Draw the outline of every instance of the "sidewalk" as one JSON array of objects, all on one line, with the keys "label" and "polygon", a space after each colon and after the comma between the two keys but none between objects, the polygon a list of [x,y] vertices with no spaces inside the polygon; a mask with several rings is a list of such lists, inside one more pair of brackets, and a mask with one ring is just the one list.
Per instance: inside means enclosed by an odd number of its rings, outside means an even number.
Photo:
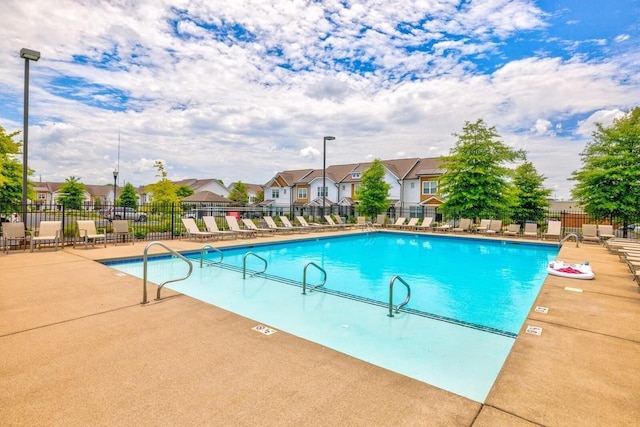
[{"label": "sidewalk", "polygon": [[[624,264],[600,246],[566,242],[558,258],[568,262],[590,261],[597,278],[591,281],[581,281],[548,276],[534,306],[548,307],[548,314],[532,311],[484,405],[366,363],[283,332],[265,336],[250,329],[259,323],[164,289],[162,302],[154,302],[155,286],[150,286],[151,303],[141,306],[142,280],[121,274],[92,260],[141,255],[147,243],[104,248],[0,254],[0,423],[5,426],[50,425],[78,426],[155,425],[311,426],[428,426],[633,425],[640,421],[640,294]],[[197,249],[203,244],[178,240],[166,243],[176,250]],[[272,241],[272,236],[244,241],[216,242],[216,246]],[[528,324],[543,328],[540,337],[523,332]],[[564,290],[567,286],[584,289],[581,293]]]}]

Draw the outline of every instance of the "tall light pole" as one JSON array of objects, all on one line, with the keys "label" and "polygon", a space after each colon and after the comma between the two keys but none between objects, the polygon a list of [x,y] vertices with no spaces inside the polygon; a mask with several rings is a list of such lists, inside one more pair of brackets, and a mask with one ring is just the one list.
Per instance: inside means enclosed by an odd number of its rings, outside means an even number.
[{"label": "tall light pole", "polygon": [[38,61],[40,58],[40,52],[29,49],[23,48],[20,51],[20,57],[25,59],[24,87],[23,132],[23,170],[22,203],[22,219],[26,229],[27,225],[27,195],[28,173],[28,126],[29,108],[28,104],[29,96],[29,61]]},{"label": "tall light pole", "polygon": [[114,185],[114,195],[113,204],[114,208],[116,206],[117,190],[117,183],[118,171],[116,170],[113,171]]},{"label": "tall light pole", "polygon": [[336,140],[334,136],[325,136],[323,139],[323,179],[322,183],[323,187],[322,190],[323,196],[322,211],[323,221],[324,219],[326,200],[326,141]]}]

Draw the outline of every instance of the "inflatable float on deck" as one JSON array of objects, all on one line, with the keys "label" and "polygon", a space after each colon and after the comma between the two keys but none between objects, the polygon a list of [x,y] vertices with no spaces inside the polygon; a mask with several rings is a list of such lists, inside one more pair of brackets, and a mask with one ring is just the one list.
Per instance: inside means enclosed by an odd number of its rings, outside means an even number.
[{"label": "inflatable float on deck", "polygon": [[595,276],[589,263],[587,262],[580,264],[569,264],[562,261],[551,261],[547,269],[547,272],[552,275],[569,278],[586,280],[593,279]]}]

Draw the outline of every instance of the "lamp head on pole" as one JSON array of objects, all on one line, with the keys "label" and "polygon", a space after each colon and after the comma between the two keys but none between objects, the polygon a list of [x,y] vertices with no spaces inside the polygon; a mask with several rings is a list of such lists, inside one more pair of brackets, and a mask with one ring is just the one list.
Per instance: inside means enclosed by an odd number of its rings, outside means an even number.
[{"label": "lamp head on pole", "polygon": [[325,136],[324,139],[326,141],[335,140],[335,137],[333,136]]},{"label": "lamp head on pole", "polygon": [[33,50],[25,48],[20,49],[20,57],[29,60],[38,61],[40,58],[40,52]]},{"label": "lamp head on pole", "polygon": [[113,173],[114,180],[116,180],[118,176],[118,171],[116,170],[114,170]]}]

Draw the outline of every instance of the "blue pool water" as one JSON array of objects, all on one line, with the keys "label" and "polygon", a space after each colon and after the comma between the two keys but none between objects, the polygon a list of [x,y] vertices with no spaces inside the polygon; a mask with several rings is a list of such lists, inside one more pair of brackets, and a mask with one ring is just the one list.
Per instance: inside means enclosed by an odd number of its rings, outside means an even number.
[{"label": "blue pool water", "polygon": [[[253,319],[267,325],[319,343],[364,360],[482,402],[494,381],[534,301],[546,274],[546,265],[557,256],[557,247],[536,244],[454,238],[435,236],[377,232],[369,234],[343,236],[223,250],[225,268],[213,266],[201,268],[194,261],[194,272],[189,280],[168,285],[175,290]],[[389,281],[397,274],[411,287],[411,299],[406,308],[392,318],[388,317]],[[170,257],[161,257],[149,263],[148,278],[155,283],[184,274],[185,263]],[[301,286],[304,268],[311,261],[327,271],[326,289],[302,295]],[[267,260],[267,274],[243,279],[241,270],[247,251]],[[141,277],[143,268],[140,261],[110,263],[115,269]],[[394,285],[394,305],[403,302],[407,290],[397,280]],[[250,254],[246,258],[247,270],[261,270],[264,262]],[[321,281],[321,275],[315,267],[307,267],[307,282],[312,285]],[[218,261],[221,254],[211,251],[205,258]],[[187,256],[199,260],[199,252]]]}]

